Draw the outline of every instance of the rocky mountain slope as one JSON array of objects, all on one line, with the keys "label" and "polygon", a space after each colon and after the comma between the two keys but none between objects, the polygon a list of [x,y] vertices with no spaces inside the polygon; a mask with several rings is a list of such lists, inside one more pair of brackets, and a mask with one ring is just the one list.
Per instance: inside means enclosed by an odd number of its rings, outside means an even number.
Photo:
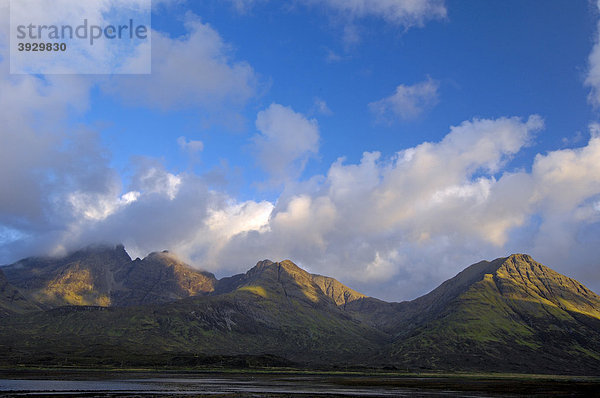
[{"label": "rocky mountain slope", "polygon": [[207,294],[213,291],[218,281],[212,273],[198,270],[193,268],[179,259],[176,255],[165,251],[152,253],[143,259],[136,259],[115,273],[114,279],[120,284],[111,294],[111,305],[116,306],[142,305],[174,301],[187,297]]},{"label": "rocky mountain slope", "polygon": [[[578,282],[557,273],[522,254],[472,265],[425,296],[409,302],[388,303],[362,295],[331,278],[310,274],[289,261],[278,262],[262,261],[246,273],[218,280],[211,274],[194,270],[169,253],[154,253],[142,260],[127,261],[122,246],[101,254],[93,252],[88,260],[81,252],[60,260],[24,260],[7,268],[6,278],[28,297],[39,299],[59,277],[87,270],[91,275],[87,297],[78,289],[77,278],[63,278],[66,287],[53,296],[54,301],[40,301],[49,311],[32,310],[25,316],[12,313],[0,322],[0,357],[4,364],[23,363],[25,357],[31,364],[136,364],[197,365],[238,359],[247,364],[250,358],[262,358],[259,363],[322,366],[357,366],[394,368],[411,371],[431,370],[500,371],[545,373],[600,374],[600,297]],[[56,304],[70,299],[73,294],[94,299],[103,294],[111,301],[93,306],[71,306],[56,308]]]},{"label": "rocky mountain slope", "polygon": [[121,244],[113,248],[104,246],[90,247],[61,258],[46,257],[25,259],[3,268],[6,278],[30,300],[47,309],[68,305],[119,306],[141,305],[167,302],[195,295],[208,293],[214,290],[216,279],[212,274],[194,269],[168,252],[152,253],[145,258],[132,261]]}]

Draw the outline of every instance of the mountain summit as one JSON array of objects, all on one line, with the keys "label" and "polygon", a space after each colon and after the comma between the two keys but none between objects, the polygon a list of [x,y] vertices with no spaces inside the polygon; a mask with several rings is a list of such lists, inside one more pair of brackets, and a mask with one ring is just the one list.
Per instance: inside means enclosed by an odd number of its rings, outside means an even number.
[{"label": "mountain summit", "polygon": [[333,278],[310,274],[289,260],[275,263],[269,260],[265,260],[260,262],[246,273],[223,279],[218,284],[220,293],[235,289],[257,287],[263,291],[270,290],[301,300],[313,305],[317,303],[339,306],[344,306],[349,302],[365,296],[349,288]]},{"label": "mountain summit", "polygon": [[47,360],[93,366],[99,363],[141,365],[201,365],[225,358],[243,358],[244,363],[333,366],[389,367],[406,370],[489,371],[545,373],[600,374],[600,297],[575,280],[559,274],[523,254],[473,264],[423,297],[400,303],[387,303],[356,292],[333,278],[310,274],[290,261],[260,261],[245,273],[218,280],[212,274],[193,269],[169,252],[155,252],[142,259],[131,260],[122,246],[86,249],[60,259],[44,258],[26,259],[5,268],[6,278],[0,273],[0,343],[0,364],[13,365],[26,357],[29,365],[48,364]]}]

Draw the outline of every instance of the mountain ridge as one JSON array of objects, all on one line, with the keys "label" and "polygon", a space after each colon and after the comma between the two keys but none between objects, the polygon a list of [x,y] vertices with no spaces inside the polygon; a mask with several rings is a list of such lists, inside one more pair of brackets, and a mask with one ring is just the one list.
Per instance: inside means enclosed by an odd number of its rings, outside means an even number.
[{"label": "mountain ridge", "polygon": [[79,250],[62,257],[33,257],[24,259],[10,265],[1,267],[7,279],[31,301],[38,303],[44,308],[53,308],[66,305],[128,306],[171,301],[197,294],[206,294],[213,291],[216,280],[213,274],[193,268],[166,251],[151,253],[143,259],[132,260],[122,245],[110,246],[98,245]]},{"label": "mountain ridge", "polygon": [[[217,280],[212,274],[191,269],[174,255],[165,251],[152,253],[145,258],[134,260],[124,266],[128,273],[121,279],[138,290],[126,304],[98,307],[65,306],[51,310],[4,315],[0,328],[0,351],[8,364],[16,362],[15,352],[26,352],[33,364],[67,356],[77,363],[178,363],[184,361],[201,365],[209,357],[277,358],[280,363],[294,363],[309,366],[344,366],[379,367],[414,370],[479,371],[505,371],[546,373],[600,374],[600,297],[579,282],[553,271],[523,253],[471,265],[427,294],[414,300],[397,303],[388,303],[356,292],[333,278],[311,274],[290,261],[260,261],[245,273]],[[42,269],[73,270],[75,266],[67,261],[54,268],[42,260]],[[16,279],[24,286],[40,286],[21,277]],[[131,275],[144,275],[146,280],[131,279]],[[78,265],[85,268],[85,260]]]},{"label": "mountain ridge", "polygon": [[[249,283],[250,279],[261,274],[270,266],[284,267],[291,276],[300,278],[314,300],[318,290],[333,300],[336,305],[345,305],[352,301],[366,296],[350,288],[333,278],[309,273],[297,266],[290,260],[275,262],[268,260],[260,261],[246,273],[218,279],[212,273],[194,268],[179,259],[177,255],[166,250],[159,252],[152,252],[142,259],[131,260],[123,245],[110,246],[97,245],[79,250],[62,257],[33,257],[20,260],[15,263],[0,268],[6,271],[8,280],[30,300],[47,309],[68,305],[131,306],[173,301],[197,295],[210,295],[227,293],[237,288],[239,283]],[[87,261],[81,260],[87,256]]]}]

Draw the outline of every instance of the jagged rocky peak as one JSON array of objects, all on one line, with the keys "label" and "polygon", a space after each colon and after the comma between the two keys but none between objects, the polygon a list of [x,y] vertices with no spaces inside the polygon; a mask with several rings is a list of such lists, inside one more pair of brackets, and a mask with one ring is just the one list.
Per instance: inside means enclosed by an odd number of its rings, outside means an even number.
[{"label": "jagged rocky peak", "polygon": [[213,274],[209,272],[193,267],[175,253],[167,250],[164,250],[160,252],[153,252],[149,254],[142,260],[136,259],[147,267],[152,265],[157,265],[161,267],[169,267],[174,269],[173,272],[178,272],[189,271],[193,273],[201,274],[205,276],[214,278]]},{"label": "jagged rocky peak", "polygon": [[280,262],[274,262],[268,259],[266,260],[260,261],[251,269],[246,274],[246,278],[249,279],[264,278],[281,281],[293,281],[302,285],[312,283],[312,275],[298,266],[290,260],[284,260]]},{"label": "jagged rocky peak", "polygon": [[279,270],[280,264],[267,259],[260,261],[253,267],[246,272],[243,276],[241,280],[246,283],[253,280],[265,279],[268,280],[278,280],[279,276]]},{"label": "jagged rocky peak", "polygon": [[69,305],[127,306],[171,301],[195,295],[213,292],[217,280],[213,274],[196,270],[178,258],[175,254],[167,252],[152,253],[142,260],[132,261],[122,244],[114,245],[101,244],[89,246],[61,257],[45,257],[27,258],[4,268],[8,281],[21,290],[27,298],[45,308]]},{"label": "jagged rocky peak", "polygon": [[514,254],[505,258],[493,274],[497,280],[510,280],[522,286],[547,293],[554,294],[563,291],[573,291],[579,294],[597,296],[590,290],[578,281],[561,274],[546,266],[536,261],[530,256],[526,254]]},{"label": "jagged rocky peak", "polygon": [[244,275],[224,279],[221,286],[228,286],[230,290],[234,289],[232,284],[237,283],[236,287],[251,285],[263,285],[286,295],[308,300],[312,302],[318,302],[332,304],[343,307],[348,303],[366,296],[349,288],[333,278],[310,274],[290,260],[284,260],[276,263],[270,260],[263,260],[258,263]]},{"label": "jagged rocky peak", "polygon": [[506,258],[494,274],[493,279],[498,290],[505,296],[523,300],[529,300],[533,299],[550,304],[568,311],[583,313],[600,318],[600,297],[578,281],[563,275],[535,261],[530,255],[516,254]]},{"label": "jagged rocky peak", "polygon": [[179,258],[176,254],[171,252],[167,250],[162,250],[164,251],[156,252],[152,252],[146,256],[143,260],[150,260],[168,262],[185,264],[185,262]]},{"label": "jagged rocky peak", "polygon": [[261,280],[272,280],[276,281],[280,279],[281,274],[282,270],[282,264],[279,262],[274,262],[270,260],[267,259],[260,261],[253,267],[246,272],[243,276],[242,280],[246,283],[250,281]]},{"label": "jagged rocky peak", "polygon": [[151,252],[147,257],[155,256],[172,257],[178,257],[177,254],[174,253],[169,250],[161,250],[163,251],[159,251]]},{"label": "jagged rocky peak", "polygon": [[266,260],[258,261],[257,264],[248,271],[247,274],[258,273],[259,273],[265,270],[275,268],[273,267],[278,267],[278,263],[272,261],[268,259],[264,259]]},{"label": "jagged rocky peak", "polygon": [[206,294],[215,290],[217,280],[213,274],[196,269],[183,261],[176,254],[166,251],[151,253],[143,259],[134,261],[127,267],[117,274],[117,279],[122,281],[124,289],[116,295],[118,305],[136,305],[171,301],[191,296]]},{"label": "jagged rocky peak", "polygon": [[301,268],[294,263],[290,260],[284,260],[278,263],[279,267],[280,278],[288,278],[292,280],[301,285],[305,285],[305,286],[314,284],[312,279],[312,275],[305,270]]},{"label": "jagged rocky peak", "polygon": [[555,273],[556,272],[540,263],[534,260],[530,255],[526,254],[513,254],[505,258],[498,270],[499,271],[502,269],[508,272],[514,272],[525,273],[529,272],[531,274],[542,275],[546,273],[551,272]]}]

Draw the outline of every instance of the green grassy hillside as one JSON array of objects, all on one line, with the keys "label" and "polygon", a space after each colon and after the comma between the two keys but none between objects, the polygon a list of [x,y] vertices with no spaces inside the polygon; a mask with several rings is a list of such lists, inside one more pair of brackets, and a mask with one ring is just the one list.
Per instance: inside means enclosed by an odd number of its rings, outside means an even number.
[{"label": "green grassy hillside", "polygon": [[187,358],[226,355],[278,356],[294,362],[314,364],[342,364],[350,361],[366,365],[368,358],[379,351],[386,336],[358,322],[338,308],[334,301],[324,294],[307,273],[288,261],[280,263],[265,261],[248,271],[237,286],[228,293],[207,297],[194,297],[172,303],[147,307],[109,308],[87,307],[67,307],[13,318],[0,326],[0,350],[7,362],[17,361],[52,362],[134,363],[169,358]]},{"label": "green grassy hillside", "polygon": [[[434,291],[432,297],[438,297],[439,301],[426,300],[437,309],[430,313],[429,320],[424,316],[419,317],[419,326],[403,329],[399,324],[396,331],[399,336],[392,346],[386,358],[396,363],[430,369],[492,370],[500,368],[526,372],[575,373],[600,372],[600,298],[580,283],[557,273],[524,255],[514,255],[491,263],[474,265],[475,269],[482,270],[483,275],[474,279],[471,284],[461,285],[462,294],[445,296]],[[448,284],[440,286],[445,290]]]}]

